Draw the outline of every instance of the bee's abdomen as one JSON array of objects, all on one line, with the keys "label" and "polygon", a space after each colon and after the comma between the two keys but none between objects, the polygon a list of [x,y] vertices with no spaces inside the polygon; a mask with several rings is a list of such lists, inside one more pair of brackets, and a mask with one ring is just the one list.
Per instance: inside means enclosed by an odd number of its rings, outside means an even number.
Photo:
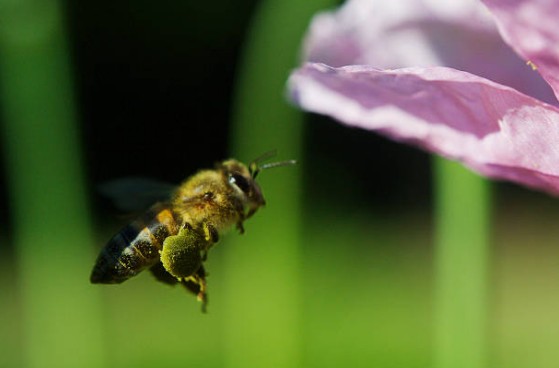
[{"label": "bee's abdomen", "polygon": [[143,216],[125,227],[111,239],[99,255],[90,277],[91,283],[120,283],[153,265],[159,260],[159,252],[166,237],[178,233],[178,226],[170,209],[160,205],[155,205]]}]

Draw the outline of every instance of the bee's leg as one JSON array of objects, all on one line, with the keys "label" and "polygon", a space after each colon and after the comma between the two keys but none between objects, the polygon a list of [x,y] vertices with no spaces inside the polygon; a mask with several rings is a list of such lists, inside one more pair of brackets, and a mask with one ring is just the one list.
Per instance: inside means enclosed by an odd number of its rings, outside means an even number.
[{"label": "bee's leg", "polygon": [[202,265],[194,276],[179,280],[168,273],[163,266],[161,262],[159,262],[150,268],[150,270],[157,280],[173,286],[180,283],[190,292],[196,295],[198,300],[202,303],[202,312],[206,314],[207,304],[207,284],[205,279],[206,273]]},{"label": "bee's leg", "polygon": [[243,226],[243,222],[247,219],[247,215],[245,213],[245,209],[242,207],[241,207],[236,208],[236,209],[238,217],[238,220],[236,224],[236,227],[240,234],[244,234],[245,231]]},{"label": "bee's leg", "polygon": [[252,208],[254,209],[250,209],[248,213],[244,216],[244,219],[247,219],[253,216],[257,210],[257,208]]},{"label": "bee's leg", "polygon": [[202,312],[206,313],[207,301],[208,303],[207,292],[206,273],[204,268],[202,265],[199,270],[193,275],[186,278],[182,280],[182,284],[191,292],[197,295],[197,299],[202,303]]},{"label": "bee's leg", "polygon": [[[188,277],[181,280],[180,281],[181,283],[187,290],[197,296],[200,292],[200,286],[193,277]],[[201,275],[200,274],[204,275],[203,265],[201,268],[202,269],[197,272],[197,274]]]},{"label": "bee's leg", "polygon": [[210,242],[211,244],[216,243],[219,241],[219,234],[216,228],[211,223],[205,222],[204,222],[202,226],[204,233],[206,241]]},{"label": "bee's leg", "polygon": [[200,286],[200,290],[197,296],[198,301],[202,302],[201,303],[201,308],[203,313],[206,313],[207,309],[207,286],[205,278],[198,280]]},{"label": "bee's leg", "polygon": [[238,222],[237,221],[236,227],[239,231],[240,234],[244,234],[245,231],[243,226],[243,222],[242,220]]}]

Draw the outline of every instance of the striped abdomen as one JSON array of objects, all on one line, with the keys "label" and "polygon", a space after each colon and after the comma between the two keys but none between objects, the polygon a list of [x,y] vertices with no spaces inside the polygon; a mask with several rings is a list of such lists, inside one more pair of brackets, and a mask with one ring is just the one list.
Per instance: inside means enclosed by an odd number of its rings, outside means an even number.
[{"label": "striped abdomen", "polygon": [[156,204],[141,217],[125,227],[111,239],[99,255],[90,277],[91,283],[120,283],[158,262],[160,258],[159,252],[162,248],[163,242],[168,236],[177,234],[179,227],[169,206],[161,204]]}]

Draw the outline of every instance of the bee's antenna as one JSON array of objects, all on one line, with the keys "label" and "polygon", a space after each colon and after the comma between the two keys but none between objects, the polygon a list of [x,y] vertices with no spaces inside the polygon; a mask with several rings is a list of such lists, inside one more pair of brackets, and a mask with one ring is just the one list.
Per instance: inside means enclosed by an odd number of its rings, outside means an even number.
[{"label": "bee's antenna", "polygon": [[292,159],[293,160],[287,160],[278,162],[274,162],[266,164],[263,165],[259,167],[260,171],[263,170],[272,168],[277,167],[285,166],[294,165],[298,162],[297,161]]},{"label": "bee's antenna", "polygon": [[254,179],[255,179],[259,172],[263,170],[278,167],[291,165],[295,165],[297,163],[296,160],[286,160],[284,161],[274,162],[266,164],[259,166],[258,165],[256,161],[253,161],[249,166],[249,170],[253,178]]},{"label": "bee's antenna", "polygon": [[278,153],[275,149],[264,153],[252,161],[249,165],[249,171],[253,179],[255,179],[259,172],[266,169],[283,166],[292,165],[296,164],[296,160],[288,160],[284,161],[276,162],[260,165],[259,164],[268,159],[275,156]]}]

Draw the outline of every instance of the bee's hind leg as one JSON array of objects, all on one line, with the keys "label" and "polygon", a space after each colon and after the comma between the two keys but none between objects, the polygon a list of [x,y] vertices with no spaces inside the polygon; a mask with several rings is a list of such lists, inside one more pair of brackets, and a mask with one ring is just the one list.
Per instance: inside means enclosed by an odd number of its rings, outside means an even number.
[{"label": "bee's hind leg", "polygon": [[202,302],[202,312],[206,313],[207,304],[208,300],[207,295],[207,284],[205,279],[206,273],[203,266],[192,276],[179,280],[168,273],[160,262],[150,268],[150,270],[153,275],[158,281],[171,285],[176,285],[180,283],[183,286],[190,292],[197,296],[198,301]]},{"label": "bee's hind leg", "polygon": [[205,313],[206,311],[208,301],[206,275],[207,275],[203,266],[201,266],[195,274],[181,280],[181,284],[189,291],[196,295],[198,300],[202,303],[202,312]]}]

